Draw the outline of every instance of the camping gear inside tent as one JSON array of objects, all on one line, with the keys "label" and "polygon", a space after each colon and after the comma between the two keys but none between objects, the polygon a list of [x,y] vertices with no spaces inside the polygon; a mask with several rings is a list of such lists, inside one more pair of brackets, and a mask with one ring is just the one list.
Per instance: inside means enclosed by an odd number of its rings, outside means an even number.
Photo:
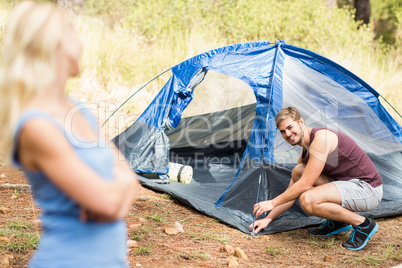
[{"label": "camping gear inside tent", "polygon": [[[343,132],[353,139],[370,157],[377,168],[383,180],[384,197],[379,207],[371,211],[359,214],[375,218],[402,214],[402,128],[390,115],[380,103],[379,93],[355,75],[328,59],[310,51],[280,42],[275,43],[263,42],[252,42],[227,46],[206,52],[189,59],[171,68],[172,76],[135,123],[114,138],[115,143],[128,160],[131,166],[139,175],[142,184],[155,190],[165,192],[200,211],[247,233],[253,220],[252,211],[259,191],[258,201],[271,199],[283,192],[289,183],[291,170],[296,165],[302,147],[289,145],[281,136],[275,125],[275,116],[282,107],[293,106],[298,109],[309,127],[328,127]],[[181,116],[209,77],[217,74],[228,76],[243,84],[256,97],[252,102],[235,106],[231,108],[185,117]],[[291,208],[259,233],[266,234],[299,228],[320,223],[322,219],[306,214],[297,201]],[[194,169],[190,184],[175,182],[161,184],[150,178],[155,174],[162,178],[168,173],[169,162],[190,166]],[[202,107],[209,107],[216,97],[202,98]],[[224,82],[214,89],[216,94],[233,84]],[[236,90],[228,90],[221,103],[236,95]],[[261,217],[267,217],[265,212]]]}]

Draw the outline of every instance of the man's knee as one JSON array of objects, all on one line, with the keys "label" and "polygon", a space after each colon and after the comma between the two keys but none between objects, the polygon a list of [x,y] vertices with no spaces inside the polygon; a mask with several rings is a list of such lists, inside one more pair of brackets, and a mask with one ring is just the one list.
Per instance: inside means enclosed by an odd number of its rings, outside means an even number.
[{"label": "man's knee", "polygon": [[297,164],[293,169],[291,173],[291,177],[294,182],[297,182],[301,177],[305,169],[305,164],[301,163],[299,164]]},{"label": "man's knee", "polygon": [[300,205],[304,212],[305,212],[311,215],[314,215],[314,209],[317,204],[316,200],[315,200],[314,196],[311,192],[307,191],[300,195],[299,200]]}]

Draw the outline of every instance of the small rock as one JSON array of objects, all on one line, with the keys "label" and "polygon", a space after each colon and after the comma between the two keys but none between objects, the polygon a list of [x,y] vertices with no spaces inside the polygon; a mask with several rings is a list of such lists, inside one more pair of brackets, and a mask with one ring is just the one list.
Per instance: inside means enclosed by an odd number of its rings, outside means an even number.
[{"label": "small rock", "polygon": [[226,252],[231,255],[234,255],[235,251],[233,247],[230,245],[225,245],[221,247],[220,251],[222,252]]},{"label": "small rock", "polygon": [[1,173],[0,175],[0,179],[6,179],[7,178],[5,174]]},{"label": "small rock", "polygon": [[177,230],[174,228],[167,227],[166,229],[165,227],[165,233],[169,235],[174,235],[178,234],[178,230]]},{"label": "small rock", "polygon": [[141,217],[138,219],[140,220],[138,221],[142,224],[146,222],[146,219],[145,219]]},{"label": "small rock", "polygon": [[324,260],[326,262],[334,262],[335,258],[333,256],[325,255]]},{"label": "small rock", "polygon": [[128,227],[131,229],[139,229],[137,228],[141,227],[142,224],[130,224]]},{"label": "small rock", "polygon": [[137,262],[136,267],[141,267],[142,265],[138,263]]},{"label": "small rock", "polygon": [[237,261],[237,258],[233,256],[230,256],[227,258],[228,262],[228,267],[237,267],[239,265]]},{"label": "small rock", "polygon": [[184,231],[183,227],[179,222],[175,222],[174,225],[174,227],[178,232],[183,233],[184,233]]},{"label": "small rock", "polygon": [[9,212],[11,210],[9,208],[5,207],[0,207],[0,213],[5,214]]},{"label": "small rock", "polygon": [[236,256],[244,260],[248,260],[248,256],[244,253],[245,252],[240,249],[241,248],[236,247],[238,248],[235,248],[235,256]]},{"label": "small rock", "polygon": [[3,241],[8,242],[9,240],[9,238],[7,237],[0,237],[0,241]]},{"label": "small rock", "polygon": [[133,240],[127,240],[127,246],[128,248],[132,248],[137,247],[137,242]]}]

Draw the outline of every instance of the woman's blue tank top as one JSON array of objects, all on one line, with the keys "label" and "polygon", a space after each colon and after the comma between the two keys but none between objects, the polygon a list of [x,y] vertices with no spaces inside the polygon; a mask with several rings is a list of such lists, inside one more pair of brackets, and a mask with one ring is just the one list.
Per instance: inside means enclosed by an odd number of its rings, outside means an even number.
[{"label": "woman's blue tank top", "polygon": [[[111,223],[100,223],[93,221],[81,222],[79,218],[80,208],[77,203],[56,187],[48,177],[42,172],[30,172],[21,167],[16,155],[17,144],[22,127],[30,120],[34,118],[42,118],[47,120],[57,127],[65,136],[70,143],[79,158],[103,178],[107,180],[113,180],[114,158],[113,153],[100,138],[98,143],[82,142],[65,130],[51,115],[39,110],[29,110],[22,115],[18,123],[15,138],[13,164],[17,167],[23,169],[31,185],[34,198],[42,212],[41,218],[43,233],[37,250],[28,265],[33,268],[39,267],[66,268],[74,267],[99,268],[116,268],[127,267],[126,258],[126,224],[122,220]],[[77,103],[75,107],[82,113],[96,133],[98,133],[97,122],[90,112],[81,105]]]}]

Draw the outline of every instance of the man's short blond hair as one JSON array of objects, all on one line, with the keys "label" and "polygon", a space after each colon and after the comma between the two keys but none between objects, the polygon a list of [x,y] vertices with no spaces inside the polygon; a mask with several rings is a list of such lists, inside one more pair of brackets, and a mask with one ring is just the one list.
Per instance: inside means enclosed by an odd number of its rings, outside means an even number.
[{"label": "man's short blond hair", "polygon": [[280,110],[277,115],[275,121],[277,128],[279,124],[279,123],[284,120],[290,117],[295,121],[298,121],[301,117],[301,115],[298,110],[294,107],[288,106],[290,107],[285,107]]}]

